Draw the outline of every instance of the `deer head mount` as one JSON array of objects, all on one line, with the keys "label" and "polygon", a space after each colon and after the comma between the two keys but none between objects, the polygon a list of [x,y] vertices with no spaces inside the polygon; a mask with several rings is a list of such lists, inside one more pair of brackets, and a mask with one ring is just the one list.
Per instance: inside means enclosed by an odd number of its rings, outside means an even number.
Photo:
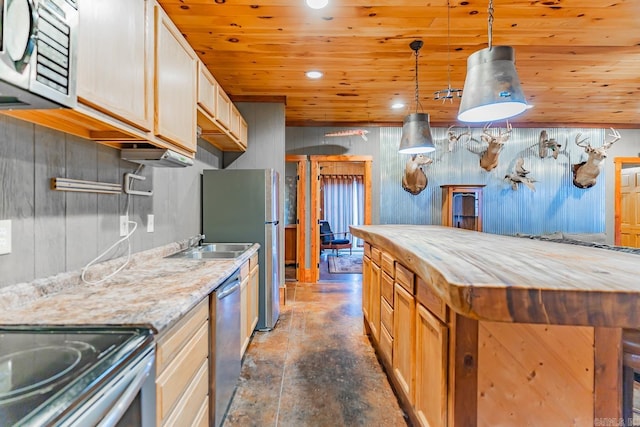
[{"label": "deer head mount", "polygon": [[433,159],[429,158],[422,154],[413,154],[408,160],[406,164],[402,180],[402,185],[403,189],[412,194],[417,195],[427,187],[428,180],[423,168],[433,162]]},{"label": "deer head mount", "polygon": [[[507,129],[503,132],[499,130],[498,135],[494,136],[489,130],[491,123],[487,123],[482,129],[482,143],[475,138],[472,137],[468,139],[476,142],[476,148],[469,145],[468,144],[467,149],[472,152],[480,155],[480,167],[488,172],[494,169],[498,164],[498,159],[504,143],[508,141],[512,131],[511,124],[507,123]],[[480,150],[477,147],[479,145],[483,146]]]},{"label": "deer head mount", "polygon": [[448,150],[449,152],[453,151],[453,149],[455,145],[463,136],[467,136],[467,142],[471,138],[471,134],[470,127],[467,127],[467,131],[457,135],[452,131],[455,125],[451,125],[448,129],[447,132],[448,146]]},{"label": "deer head mount", "polygon": [[510,123],[507,122],[506,128],[506,132],[498,131],[498,135],[495,136],[489,132],[491,122],[483,127],[483,132],[481,139],[487,144],[487,148],[482,154],[480,158],[480,166],[487,171],[491,171],[498,165],[499,155],[504,145],[508,140],[512,131],[512,127]]},{"label": "deer head mount", "polygon": [[552,138],[550,140],[546,131],[547,130],[543,130],[540,134],[539,141],[539,154],[540,158],[544,158],[548,155],[548,150],[551,149],[552,151],[552,158],[557,159],[560,150],[561,144],[558,144],[556,140]]},{"label": "deer head mount", "polygon": [[589,138],[580,140],[581,133],[577,133],[575,140],[576,144],[584,149],[588,157],[587,161],[572,165],[573,177],[573,183],[576,187],[586,189],[595,185],[597,177],[600,172],[601,164],[606,157],[607,150],[617,141],[622,137],[615,129],[611,128],[612,133],[608,136],[612,139],[606,142],[600,147],[593,148],[588,142],[585,146],[584,142]]}]

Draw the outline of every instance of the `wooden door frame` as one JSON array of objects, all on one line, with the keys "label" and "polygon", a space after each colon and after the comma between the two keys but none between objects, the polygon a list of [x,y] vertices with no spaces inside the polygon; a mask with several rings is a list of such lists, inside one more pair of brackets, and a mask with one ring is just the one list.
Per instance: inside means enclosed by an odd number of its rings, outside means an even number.
[{"label": "wooden door frame", "polygon": [[319,219],[320,181],[320,163],[325,162],[364,162],[364,174],[363,178],[364,192],[364,224],[371,224],[371,176],[373,156],[367,155],[309,155],[311,175],[311,243],[310,247],[311,253],[311,267],[309,273],[310,278],[313,283],[319,281],[319,262],[320,256],[319,237],[319,229],[317,226]]},{"label": "wooden door frame", "polygon": [[285,162],[293,163],[297,163],[296,208],[297,223],[296,232],[296,280],[304,282],[306,277],[305,259],[306,251],[305,245],[306,235],[306,216],[305,203],[307,199],[307,193],[306,184],[307,178],[306,174],[307,168],[307,161],[308,159],[306,155],[285,155]]},{"label": "wooden door frame", "polygon": [[614,160],[614,245],[620,245],[621,241],[621,172],[625,164],[633,164],[640,165],[640,157],[616,157]]}]

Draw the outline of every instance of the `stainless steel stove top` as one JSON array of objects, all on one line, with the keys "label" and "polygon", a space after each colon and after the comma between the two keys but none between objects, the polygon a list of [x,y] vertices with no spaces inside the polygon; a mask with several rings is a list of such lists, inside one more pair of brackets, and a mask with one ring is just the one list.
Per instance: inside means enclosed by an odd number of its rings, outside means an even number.
[{"label": "stainless steel stove top", "polygon": [[70,412],[98,390],[100,386],[141,351],[152,344],[151,332],[145,329],[112,327],[103,328],[81,327],[0,327],[0,425],[13,425],[20,422],[30,426],[30,420],[39,422],[63,419]]}]

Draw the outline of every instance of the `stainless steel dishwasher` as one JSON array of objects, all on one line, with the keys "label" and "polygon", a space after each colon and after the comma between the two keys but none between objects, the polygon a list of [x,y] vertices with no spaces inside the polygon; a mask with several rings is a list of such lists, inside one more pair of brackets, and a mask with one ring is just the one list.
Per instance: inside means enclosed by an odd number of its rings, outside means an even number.
[{"label": "stainless steel dishwasher", "polygon": [[214,410],[215,427],[221,426],[234,393],[237,382],[240,375],[241,363],[241,307],[240,284],[240,273],[237,269],[233,274],[220,285],[213,293],[212,308],[212,322],[215,326],[212,330],[212,337],[211,341],[215,346],[213,350],[212,367],[215,379],[211,397]]}]

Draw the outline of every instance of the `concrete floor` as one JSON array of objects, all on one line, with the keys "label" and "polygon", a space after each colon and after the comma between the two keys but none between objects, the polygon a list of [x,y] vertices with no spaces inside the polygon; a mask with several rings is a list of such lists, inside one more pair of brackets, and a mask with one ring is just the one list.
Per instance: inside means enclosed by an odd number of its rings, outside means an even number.
[{"label": "concrete floor", "polygon": [[289,426],[293,427],[310,426],[407,426],[407,422],[387,379],[362,328],[361,295],[361,274],[345,274],[314,284],[287,283],[287,302],[275,329],[270,332],[256,332],[244,358],[240,381],[223,426]]}]

